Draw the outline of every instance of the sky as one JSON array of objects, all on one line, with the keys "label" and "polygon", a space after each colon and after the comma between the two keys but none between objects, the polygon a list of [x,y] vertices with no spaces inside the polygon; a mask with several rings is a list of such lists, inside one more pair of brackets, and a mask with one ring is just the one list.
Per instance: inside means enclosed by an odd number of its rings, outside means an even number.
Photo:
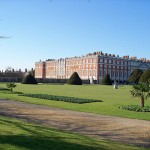
[{"label": "sky", "polygon": [[98,51],[103,51],[104,53],[115,54],[121,56],[127,55],[132,56],[137,56],[137,58],[145,58],[150,59],[150,0],[0,0],[0,36],[10,37],[4,39],[0,38],[0,70],[4,70],[9,66],[15,69],[29,69],[34,68],[36,62],[40,60],[44,61],[48,59],[56,59],[70,57],[79,56]]}]

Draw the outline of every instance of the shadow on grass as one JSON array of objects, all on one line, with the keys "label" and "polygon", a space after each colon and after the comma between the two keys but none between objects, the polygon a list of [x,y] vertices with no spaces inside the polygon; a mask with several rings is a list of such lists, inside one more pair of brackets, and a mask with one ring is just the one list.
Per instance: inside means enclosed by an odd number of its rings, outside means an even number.
[{"label": "shadow on grass", "polygon": [[97,140],[88,137],[70,133],[66,131],[56,130],[58,129],[52,129],[47,127],[43,127],[38,125],[32,124],[14,119],[3,117],[0,116],[0,149],[5,149],[3,150],[12,149],[18,150],[23,149],[28,150],[26,149],[33,150],[113,150],[120,149],[124,150],[128,149],[132,150],[136,150],[139,148],[134,147],[130,147],[113,142],[109,141]]},{"label": "shadow on grass", "polygon": [[44,137],[26,136],[8,135],[4,135],[0,136],[0,144],[8,144],[14,147],[14,146],[19,148],[20,146],[20,150],[22,148],[24,148],[32,150],[64,150],[99,150],[97,149],[106,150],[103,148],[96,148],[83,145],[79,144],[66,142],[61,138],[51,137],[53,138],[48,137]]},{"label": "shadow on grass", "polygon": [[[5,131],[1,134],[0,132],[0,148],[5,149],[7,150],[6,145],[15,148],[13,149],[17,149],[44,150],[97,150],[101,149],[102,150],[106,150],[104,145],[100,145],[96,143],[91,146],[90,146],[89,142],[91,142],[89,139],[81,137],[75,136],[73,134],[65,132],[61,132],[61,131],[40,126],[26,123],[24,122],[11,119],[3,118],[0,117],[0,123],[4,128],[5,126]],[[0,127],[1,131],[3,127]]]}]

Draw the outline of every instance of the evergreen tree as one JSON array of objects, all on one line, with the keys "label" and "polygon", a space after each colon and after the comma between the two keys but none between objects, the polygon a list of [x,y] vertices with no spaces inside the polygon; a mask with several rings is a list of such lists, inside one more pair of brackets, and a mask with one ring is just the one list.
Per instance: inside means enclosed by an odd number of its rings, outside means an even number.
[{"label": "evergreen tree", "polygon": [[139,69],[137,69],[133,70],[133,71],[128,79],[128,82],[133,83],[138,83],[139,80],[143,73],[143,71]]},{"label": "evergreen tree", "polygon": [[150,76],[150,69],[149,69],[145,71],[144,72],[141,77],[139,81],[140,82],[144,83],[149,82]]},{"label": "evergreen tree", "polygon": [[22,84],[37,84],[37,82],[35,78],[29,73],[30,74],[26,75],[22,81]]},{"label": "evergreen tree", "polygon": [[103,77],[105,78],[102,79],[102,84],[105,85],[112,85],[111,78],[110,80],[110,75],[109,74],[105,74],[107,75]]},{"label": "evergreen tree", "polygon": [[82,81],[77,72],[74,72],[68,80],[67,83],[71,85],[82,85]]}]

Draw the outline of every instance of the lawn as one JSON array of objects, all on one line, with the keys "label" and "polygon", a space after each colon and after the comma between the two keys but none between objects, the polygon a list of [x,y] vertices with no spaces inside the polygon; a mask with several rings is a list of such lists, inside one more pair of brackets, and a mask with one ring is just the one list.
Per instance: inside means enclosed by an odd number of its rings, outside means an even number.
[{"label": "lawn", "polygon": [[144,150],[144,148],[139,148],[132,146],[117,143],[109,141],[95,139],[78,134],[73,134],[69,132],[59,131],[61,130],[52,129],[47,127],[43,127],[38,125],[32,124],[22,121],[15,119],[8,118],[0,116],[0,149],[3,150],[55,150],[114,150],[118,149],[123,150]]},{"label": "lawn", "polygon": [[[119,89],[114,90],[112,86],[96,85],[81,85],[77,86],[69,85],[52,85],[48,84],[30,85],[26,85],[18,84],[14,91],[17,91],[25,93],[47,94],[63,96],[69,96],[82,98],[95,99],[103,100],[103,102],[97,102],[85,104],[78,104],[56,101],[38,99],[34,98],[24,97],[13,94],[4,94],[0,93],[0,97],[2,98],[6,98],[21,101],[43,105],[68,109],[79,111],[88,112],[107,115],[124,117],[133,118],[139,119],[150,120],[150,113],[148,112],[136,112],[124,110],[118,108],[119,106],[128,105],[136,105],[140,104],[140,100],[137,98],[132,98],[130,94],[131,86],[119,86]],[[145,105],[150,106],[150,99],[147,99]],[[6,87],[5,84],[0,84],[0,87]]]}]

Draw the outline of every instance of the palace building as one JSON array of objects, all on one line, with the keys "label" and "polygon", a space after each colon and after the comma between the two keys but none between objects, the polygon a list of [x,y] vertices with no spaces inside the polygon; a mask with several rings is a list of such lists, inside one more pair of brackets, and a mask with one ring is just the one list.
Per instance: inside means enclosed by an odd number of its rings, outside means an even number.
[{"label": "palace building", "polygon": [[101,83],[101,81],[106,74],[109,74],[112,81],[119,82],[126,82],[131,73],[134,69],[138,68],[143,70],[150,69],[150,60],[146,60],[145,58],[138,59],[135,57],[124,56],[122,57],[117,56],[113,54],[104,53],[102,51],[98,52],[90,53],[84,56],[78,57],[64,58],[63,60],[62,58],[55,60],[57,59],[49,59],[45,61],[40,61],[35,63],[35,78],[44,79],[68,79],[74,73],[72,72],[77,72],[82,80],[89,80],[90,82],[91,83],[95,82],[96,83]]}]

